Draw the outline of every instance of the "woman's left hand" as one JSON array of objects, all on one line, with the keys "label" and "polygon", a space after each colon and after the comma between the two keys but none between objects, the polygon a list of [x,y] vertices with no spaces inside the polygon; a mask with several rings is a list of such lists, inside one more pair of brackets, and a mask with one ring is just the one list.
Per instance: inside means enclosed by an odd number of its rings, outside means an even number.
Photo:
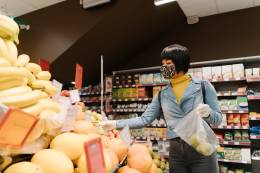
[{"label": "woman's left hand", "polygon": [[195,110],[196,113],[203,118],[205,118],[209,116],[210,114],[210,108],[208,104],[199,104],[197,108]]}]

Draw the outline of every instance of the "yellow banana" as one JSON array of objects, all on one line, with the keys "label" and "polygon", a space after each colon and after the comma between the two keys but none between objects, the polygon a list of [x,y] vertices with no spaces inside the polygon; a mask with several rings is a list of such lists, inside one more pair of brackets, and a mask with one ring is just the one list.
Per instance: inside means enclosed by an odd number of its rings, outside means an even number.
[{"label": "yellow banana", "polygon": [[0,26],[1,32],[0,36],[3,36],[1,37],[6,38],[16,42],[18,45],[19,43],[18,37],[19,33],[19,27],[17,23],[11,18],[4,15],[0,15]]},{"label": "yellow banana", "polygon": [[50,97],[49,96],[46,92],[42,91],[41,92],[41,99],[45,99]]},{"label": "yellow banana", "polygon": [[0,103],[1,102],[4,104],[8,106],[11,106],[19,108],[23,108],[34,104],[37,103],[37,102],[40,98],[41,97],[41,93],[40,92],[36,90],[37,91],[31,91],[33,92],[23,94],[16,96],[4,97],[0,99]]},{"label": "yellow banana", "polygon": [[29,71],[24,68],[12,67],[1,67],[0,70],[0,78],[7,77],[22,77],[27,78],[29,83],[30,83],[35,80],[34,74],[33,76]]},{"label": "yellow banana", "polygon": [[55,102],[50,99],[41,99],[37,102],[43,106],[43,110],[48,110],[46,109],[54,111],[57,113],[58,113],[62,110],[61,109],[60,105],[56,102]]},{"label": "yellow banana", "polygon": [[20,55],[19,55],[17,60],[14,64],[15,67],[24,67],[29,63],[30,59],[30,57],[28,55],[24,54]]},{"label": "yellow banana", "polygon": [[56,94],[58,90],[55,86],[51,85],[48,85],[44,87],[44,91],[50,95],[51,96],[52,96]]},{"label": "yellow banana", "polygon": [[37,103],[33,105],[22,109],[22,111],[23,111],[32,115],[37,116],[42,112],[43,108],[41,104]]},{"label": "yellow banana", "polygon": [[32,82],[31,87],[34,89],[44,89],[45,86],[50,85],[51,85],[51,81],[41,80],[36,80]]},{"label": "yellow banana", "polygon": [[5,43],[8,49],[9,53],[9,61],[12,65],[17,61],[18,51],[16,46],[13,42],[9,40],[5,40]]},{"label": "yellow banana", "polygon": [[42,71],[40,72],[36,75],[36,78],[39,80],[50,80],[51,76],[50,72],[46,71]]},{"label": "yellow banana", "polygon": [[24,67],[26,68],[34,74],[36,75],[41,71],[42,71],[41,67],[39,65],[35,63],[29,63]]},{"label": "yellow banana", "polygon": [[23,85],[27,85],[28,81],[26,78],[22,78],[16,77],[18,78],[12,77],[14,78],[1,78],[0,85],[0,90],[4,90],[15,87]]},{"label": "yellow banana", "polygon": [[17,86],[19,87],[10,88],[5,90],[0,91],[0,98],[5,97],[11,96],[18,95],[29,92],[33,91],[32,90],[31,88],[25,85],[21,86]]},{"label": "yellow banana", "polygon": [[10,67],[11,66],[10,62],[6,59],[4,58],[0,58],[0,67]]},{"label": "yellow banana", "polygon": [[0,37],[0,57],[2,57],[8,60],[9,62],[9,56],[10,58],[9,51],[9,50],[6,44],[5,45],[5,41]]}]

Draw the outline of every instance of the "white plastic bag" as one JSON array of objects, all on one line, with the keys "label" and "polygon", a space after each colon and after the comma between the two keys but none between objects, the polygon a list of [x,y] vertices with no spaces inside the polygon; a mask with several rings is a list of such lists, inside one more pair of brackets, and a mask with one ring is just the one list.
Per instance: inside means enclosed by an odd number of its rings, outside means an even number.
[{"label": "white plastic bag", "polygon": [[200,153],[206,156],[208,156],[215,152],[218,146],[219,146],[218,141],[215,134],[208,124],[198,115],[197,116],[196,111],[192,111],[181,120],[174,130],[179,137],[195,149]]}]

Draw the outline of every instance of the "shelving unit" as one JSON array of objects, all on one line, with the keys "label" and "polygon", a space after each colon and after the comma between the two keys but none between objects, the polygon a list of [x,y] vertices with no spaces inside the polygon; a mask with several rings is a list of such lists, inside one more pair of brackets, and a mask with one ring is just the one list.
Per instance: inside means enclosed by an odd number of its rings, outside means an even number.
[{"label": "shelving unit", "polygon": [[222,145],[226,145],[241,146],[250,146],[251,144],[251,142],[247,142],[233,141],[222,141],[218,143]]}]

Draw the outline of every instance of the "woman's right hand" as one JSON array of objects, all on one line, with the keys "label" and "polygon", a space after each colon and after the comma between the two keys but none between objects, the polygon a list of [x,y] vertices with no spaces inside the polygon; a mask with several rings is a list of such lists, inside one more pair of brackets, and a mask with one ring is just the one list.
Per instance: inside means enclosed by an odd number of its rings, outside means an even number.
[{"label": "woman's right hand", "polygon": [[116,120],[105,120],[107,121],[103,121],[98,124],[102,126],[104,130],[108,130],[107,131],[116,129]]}]

